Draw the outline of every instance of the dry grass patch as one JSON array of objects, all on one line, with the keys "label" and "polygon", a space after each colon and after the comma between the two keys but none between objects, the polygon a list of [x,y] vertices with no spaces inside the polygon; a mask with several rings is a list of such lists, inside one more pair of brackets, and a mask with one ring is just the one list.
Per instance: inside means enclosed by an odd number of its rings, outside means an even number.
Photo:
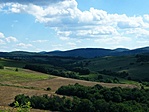
[{"label": "dry grass patch", "polygon": [[99,84],[103,86],[112,88],[113,87],[121,87],[126,88],[124,87],[129,88],[133,88],[137,87],[136,85],[128,84],[120,84],[106,83],[96,82],[88,81],[73,79],[60,77],[56,77],[58,78],[55,78],[48,80],[35,81],[27,83],[22,83],[22,85],[26,86],[30,86],[28,85],[41,88],[45,89],[44,88],[50,87],[52,92],[54,92],[60,87],[66,85],[78,83],[82,85],[89,86],[93,86],[97,84]]}]

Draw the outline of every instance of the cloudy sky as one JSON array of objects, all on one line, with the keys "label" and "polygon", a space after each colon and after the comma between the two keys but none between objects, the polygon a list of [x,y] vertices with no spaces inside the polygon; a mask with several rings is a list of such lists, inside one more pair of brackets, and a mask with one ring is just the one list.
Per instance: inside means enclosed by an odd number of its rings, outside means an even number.
[{"label": "cloudy sky", "polygon": [[132,49],[142,47],[149,46],[149,0],[0,0],[0,51],[14,51],[18,50],[25,51],[43,51],[64,50],[68,50],[78,48],[108,48],[112,49],[117,48],[127,48]]}]

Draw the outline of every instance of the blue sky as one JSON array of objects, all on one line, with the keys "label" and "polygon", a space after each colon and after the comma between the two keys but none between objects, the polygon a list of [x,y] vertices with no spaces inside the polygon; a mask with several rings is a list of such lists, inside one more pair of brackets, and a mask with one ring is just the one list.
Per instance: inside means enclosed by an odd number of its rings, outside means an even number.
[{"label": "blue sky", "polygon": [[0,3],[0,51],[30,51],[35,52],[42,51],[65,50],[80,48],[107,48],[111,49],[120,48],[126,48],[133,49],[141,47],[149,46],[149,1],[147,0],[91,0],[41,0],[6,0],[1,0]]}]

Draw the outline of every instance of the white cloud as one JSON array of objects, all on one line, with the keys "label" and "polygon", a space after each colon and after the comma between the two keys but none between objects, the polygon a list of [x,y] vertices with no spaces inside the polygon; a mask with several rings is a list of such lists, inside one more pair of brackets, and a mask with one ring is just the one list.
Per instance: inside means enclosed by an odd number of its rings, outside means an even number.
[{"label": "white cloud", "polygon": [[0,32],[0,38],[4,38],[5,37],[3,33]]},{"label": "white cloud", "polygon": [[138,28],[134,29],[131,29],[125,32],[127,33],[124,33],[132,36],[135,36],[137,38],[142,38],[149,39],[148,36],[149,38],[149,31],[147,29]]},{"label": "white cloud", "polygon": [[124,20],[121,20],[117,23],[118,27],[123,29],[128,28],[139,28],[147,26],[146,25],[144,22],[142,17],[128,17]]},{"label": "white cloud", "polygon": [[138,44],[148,45],[147,46],[149,45],[149,41],[137,41]]},{"label": "white cloud", "polygon": [[17,38],[16,38],[12,36],[6,37],[1,31],[0,34],[0,43],[3,44],[1,43],[5,44],[3,43],[7,44],[5,43],[17,42],[18,41]]},{"label": "white cloud", "polygon": [[69,40],[69,38],[68,37],[64,37],[60,36],[60,39],[66,41],[64,40]]},{"label": "white cloud", "polygon": [[67,45],[69,45],[71,47],[75,47],[76,45],[76,43],[72,42],[68,42]]},{"label": "white cloud", "polygon": [[1,40],[0,38],[0,45],[3,44],[5,44],[4,40]]},{"label": "white cloud", "polygon": [[36,40],[31,42],[38,43],[44,43],[49,41],[47,40]]},{"label": "white cloud", "polygon": [[[44,23],[47,26],[53,29],[57,32],[57,34],[61,40],[69,40],[69,38],[80,38],[78,39],[90,38],[102,40],[104,42],[110,42],[118,44],[127,41],[127,42],[131,41],[131,38],[139,38],[137,37],[147,38],[148,35],[149,37],[149,30],[148,32],[149,24],[149,15],[139,16],[134,16],[130,17],[125,14],[110,14],[105,11],[96,9],[94,8],[89,8],[91,9],[85,11],[81,11],[78,7],[78,3],[74,0],[43,0],[41,4],[41,0],[31,0],[27,1],[21,0],[2,0],[0,3],[2,3],[0,6],[1,10],[2,10],[14,13],[25,13],[33,15],[36,19],[36,22]],[[19,46],[31,46],[31,45],[20,43]],[[36,40],[38,41],[33,41],[36,42],[45,42],[41,40]],[[1,38],[1,33],[0,36]]]},{"label": "white cloud", "polygon": [[128,37],[118,36],[118,37],[104,38],[95,40],[96,43],[102,43],[109,44],[118,45],[122,45],[122,43],[128,43],[132,41],[132,39]]},{"label": "white cloud", "polygon": [[0,3],[15,3],[26,4],[30,4],[43,5],[47,5],[58,2],[63,1],[65,0],[1,0]]},{"label": "white cloud", "polygon": [[10,36],[10,37],[5,38],[8,43],[13,42],[17,42],[18,40],[14,37]]},{"label": "white cloud", "polygon": [[147,14],[146,14],[143,16],[145,20],[149,22],[149,15]]},{"label": "white cloud", "polygon": [[27,48],[34,46],[30,44],[20,43],[16,45],[18,46],[16,47]]}]

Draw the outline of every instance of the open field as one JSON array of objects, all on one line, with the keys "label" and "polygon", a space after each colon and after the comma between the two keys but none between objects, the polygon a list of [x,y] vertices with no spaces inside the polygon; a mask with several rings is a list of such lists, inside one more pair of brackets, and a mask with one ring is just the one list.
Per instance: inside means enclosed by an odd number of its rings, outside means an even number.
[{"label": "open field", "polygon": [[42,89],[49,87],[51,88],[51,92],[53,93],[60,87],[64,85],[66,85],[78,83],[82,85],[89,86],[93,86],[97,84],[99,84],[103,86],[111,88],[112,87],[125,87],[132,88],[137,87],[137,86],[129,84],[121,84],[105,83],[97,82],[87,81],[74,79],[59,77],[55,78],[49,80],[45,80],[35,81],[27,83],[22,83],[23,86],[27,86],[31,85],[35,87],[44,88]]},{"label": "open field", "polygon": [[[54,94],[55,91],[60,87],[64,85],[73,84],[78,83],[87,86],[92,86],[96,84],[100,84],[103,86],[109,87],[113,87],[117,86],[124,87],[132,88],[137,87],[137,86],[129,84],[118,84],[104,83],[87,81],[72,79],[60,77],[53,76],[37,72],[31,71],[32,70],[19,69],[17,73],[15,70],[16,69],[11,67],[7,67],[3,70],[0,70],[0,77],[1,75],[0,84],[0,106],[7,106],[14,101],[14,97],[19,94],[25,94],[30,96],[35,95],[40,95],[47,94],[49,95]],[[51,91],[46,91],[47,86],[51,88]]]},{"label": "open field", "polygon": [[9,67],[5,67],[5,68],[0,70],[0,75],[1,79],[0,77],[0,82],[7,83],[5,82],[10,82],[14,84],[17,83],[21,82],[25,82],[37,80],[40,80],[52,78],[53,76],[48,75],[46,74],[35,72],[28,70],[24,70],[26,69],[19,68],[17,72],[16,69],[17,68]]}]

